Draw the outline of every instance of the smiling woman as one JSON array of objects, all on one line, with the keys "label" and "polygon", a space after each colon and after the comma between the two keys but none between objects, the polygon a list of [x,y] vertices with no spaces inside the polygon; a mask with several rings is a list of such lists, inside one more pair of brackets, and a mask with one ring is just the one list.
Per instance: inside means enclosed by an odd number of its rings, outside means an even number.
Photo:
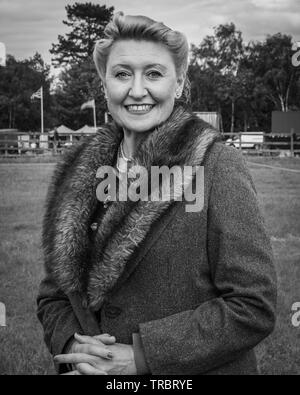
[{"label": "smiling woman", "polygon": [[[43,229],[43,238],[46,272],[38,297],[38,316],[44,328],[46,344],[53,355],[59,372],[69,374],[131,375],[140,374],[256,374],[257,366],[253,348],[273,330],[275,318],[276,282],[271,245],[259,207],[254,183],[239,151],[222,143],[220,133],[191,112],[187,87],[188,45],[184,35],[144,16],[125,16],[119,12],[105,30],[106,37],[95,45],[94,60],[106,94],[107,104],[114,122],[102,126],[96,134],[70,150],[57,168],[49,190]],[[184,199],[146,199],[129,200],[111,199],[112,184],[108,184],[106,198],[97,200],[98,174],[105,167],[113,168],[119,183],[136,167],[143,167],[148,175],[156,167],[191,169],[191,177],[175,183],[171,178],[170,187],[180,197],[197,182],[196,169],[204,166],[204,180],[199,195],[204,196],[200,211],[187,212]],[[149,197],[157,191],[150,182]],[[129,177],[129,187],[137,180]],[[158,186],[161,192],[163,186],[159,178]]]},{"label": "smiling woman", "polygon": [[124,151],[129,156],[133,156],[137,142],[141,137],[138,132],[144,133],[163,123],[171,114],[173,110],[175,99],[180,99],[182,93],[188,91],[188,81],[186,77],[188,65],[188,53],[189,49],[187,41],[183,34],[171,30],[161,23],[157,23],[144,16],[134,17],[128,16],[124,18],[120,12],[115,18],[113,24],[109,24],[106,29],[107,39],[98,41],[94,53],[94,60],[106,93],[108,108],[113,118],[124,129]]},{"label": "smiling woman", "polygon": [[[181,93],[184,80],[184,76],[177,76],[174,62],[170,53],[162,44],[147,41],[121,40],[114,44],[108,58],[105,78],[103,82],[107,98],[108,108],[114,120],[123,128],[126,135],[149,131],[166,120],[170,116],[173,109],[176,95],[176,91]],[[159,59],[159,63],[153,64],[153,59]],[[132,156],[135,152],[129,152]]]}]

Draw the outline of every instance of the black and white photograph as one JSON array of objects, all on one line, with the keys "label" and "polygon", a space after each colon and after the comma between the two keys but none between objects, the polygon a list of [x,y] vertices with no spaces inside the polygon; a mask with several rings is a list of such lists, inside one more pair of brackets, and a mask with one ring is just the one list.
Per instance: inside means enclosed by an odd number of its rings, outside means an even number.
[{"label": "black and white photograph", "polygon": [[0,0],[0,376],[101,375],[99,390],[106,392],[181,391],[195,390],[198,375],[300,375],[300,21],[300,0],[84,0]]}]

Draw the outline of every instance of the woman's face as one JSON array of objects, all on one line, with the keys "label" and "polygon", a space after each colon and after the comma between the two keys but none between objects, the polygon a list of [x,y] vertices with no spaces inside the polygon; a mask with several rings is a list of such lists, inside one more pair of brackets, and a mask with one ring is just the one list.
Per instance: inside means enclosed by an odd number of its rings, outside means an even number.
[{"label": "woman's face", "polygon": [[171,54],[167,48],[161,44],[148,41],[122,40],[116,42],[112,47],[107,62],[106,73],[104,85],[108,103],[108,108],[114,120],[125,129],[130,131],[139,133],[151,130],[168,118],[172,112],[174,106],[175,94],[177,88],[181,89],[183,84],[183,79],[177,76],[174,61]]}]

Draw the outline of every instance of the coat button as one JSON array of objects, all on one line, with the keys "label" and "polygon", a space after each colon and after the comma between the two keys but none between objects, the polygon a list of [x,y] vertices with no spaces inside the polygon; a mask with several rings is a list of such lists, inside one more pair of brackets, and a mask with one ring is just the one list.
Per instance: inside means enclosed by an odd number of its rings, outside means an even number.
[{"label": "coat button", "polygon": [[117,317],[122,313],[122,309],[118,307],[111,304],[107,304],[104,309],[105,316],[108,318],[113,319]]}]

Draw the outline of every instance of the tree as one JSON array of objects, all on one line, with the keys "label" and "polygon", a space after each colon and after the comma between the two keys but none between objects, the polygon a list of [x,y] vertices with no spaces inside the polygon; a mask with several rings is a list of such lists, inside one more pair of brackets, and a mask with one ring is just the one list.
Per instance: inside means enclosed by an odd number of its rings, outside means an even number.
[{"label": "tree", "polygon": [[73,5],[66,5],[67,21],[63,21],[63,23],[72,29],[65,37],[59,34],[58,38],[59,44],[52,44],[52,49],[50,49],[50,53],[54,55],[52,61],[55,66],[64,66],[70,63],[85,61],[91,57],[96,40],[103,38],[105,25],[111,20],[113,14],[114,8],[90,3],[76,3]]},{"label": "tree", "polygon": [[292,37],[279,33],[272,36],[267,36],[263,42],[251,42],[245,46],[242,39],[242,34],[235,27],[233,23],[226,25],[220,25],[214,29],[214,35],[205,37],[199,46],[192,45],[191,52],[191,61],[189,71],[192,89],[192,102],[195,110],[219,111],[222,115],[225,130],[234,131],[237,127],[246,131],[250,126],[256,129],[270,130],[271,118],[271,111],[276,110],[286,111],[291,110],[299,110],[300,84],[300,68],[292,65],[293,48]]},{"label": "tree", "polygon": [[291,36],[281,34],[280,32],[272,36],[268,36],[264,42],[250,43],[250,53],[249,62],[250,66],[253,70],[256,77],[256,84],[260,85],[266,96],[272,103],[275,109],[285,112],[289,110],[291,95],[297,95],[295,88],[300,74],[300,69],[293,66],[292,61],[293,50],[292,49],[293,44]]},{"label": "tree", "polygon": [[104,114],[106,107],[103,90],[101,87],[99,78],[94,65],[92,61],[88,60],[88,61],[75,64],[62,72],[60,77],[61,83],[57,86],[54,97],[54,106],[53,111],[56,113],[57,123],[62,123],[73,129],[78,129],[85,124],[93,125],[92,110],[80,111],[80,108],[83,103],[93,98],[96,100],[97,122],[104,122]]},{"label": "tree", "polygon": [[65,66],[61,74],[60,81],[55,90],[54,99],[54,111],[56,115],[57,123],[62,123],[73,129],[77,129],[86,124],[93,124],[93,119],[90,111],[80,112],[80,107],[83,102],[94,98],[96,102],[97,120],[101,122],[103,121],[106,108],[103,91],[101,87],[101,83],[91,57],[96,40],[104,37],[104,29],[106,25],[111,19],[113,14],[114,8],[87,3],[77,3],[66,7],[68,21],[62,21],[73,30],[64,37],[58,36],[59,43],[52,46],[51,53],[55,55],[54,64],[57,66]]},{"label": "tree", "polygon": [[[6,67],[0,67],[0,128],[18,128],[22,130],[36,130],[40,128],[40,108],[39,104],[30,100],[31,95],[42,86],[44,90],[44,99],[45,107],[50,107],[50,94],[49,92],[51,80],[49,77],[49,66],[44,64],[43,60],[40,54],[36,53],[33,58],[21,61],[17,61],[13,56],[9,55],[7,57]],[[45,125],[49,124],[49,113],[45,112]]]},{"label": "tree", "polygon": [[231,102],[231,124],[230,129],[232,134],[234,131],[236,107],[236,103],[242,96],[245,84],[246,74],[242,73],[241,68],[241,63],[245,55],[245,50],[241,32],[236,30],[235,24],[231,23],[230,24],[220,25],[214,28],[214,35],[205,37],[199,47],[192,46],[191,70],[197,77],[197,65],[198,67],[198,80],[196,83],[199,87],[199,72],[202,76],[206,76],[210,83],[208,83],[208,91],[213,91],[217,109],[221,112],[222,103]]}]

